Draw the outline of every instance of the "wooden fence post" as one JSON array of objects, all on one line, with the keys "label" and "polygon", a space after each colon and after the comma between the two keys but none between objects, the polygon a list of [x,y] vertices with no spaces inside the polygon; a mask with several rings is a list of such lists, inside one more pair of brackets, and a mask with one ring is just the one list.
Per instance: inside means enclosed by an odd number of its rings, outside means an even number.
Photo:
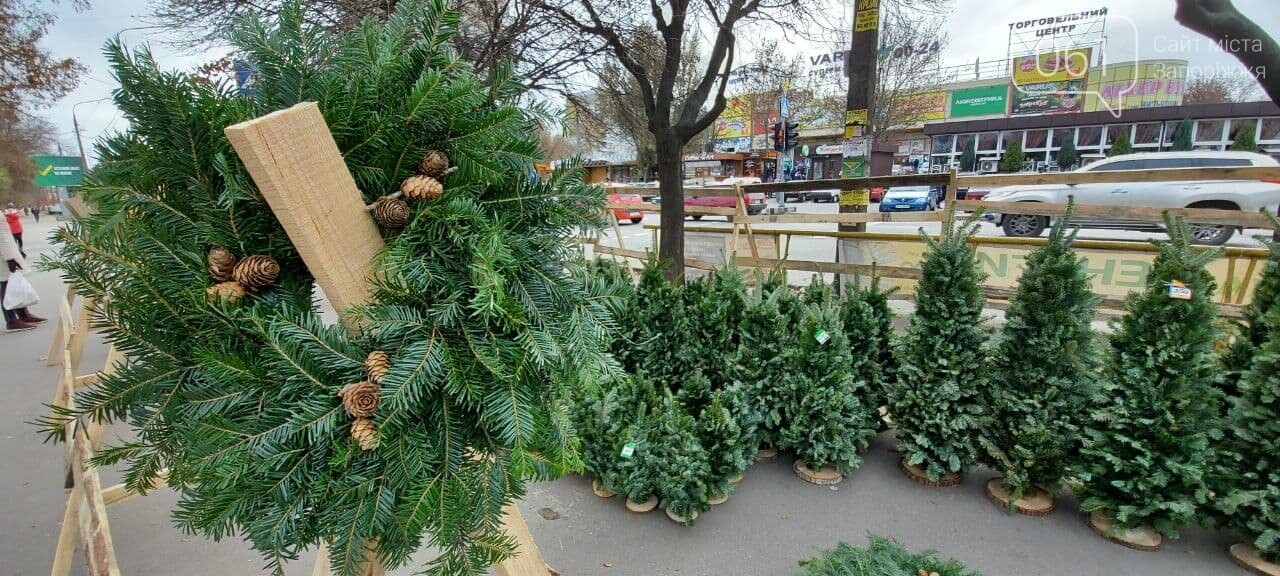
[{"label": "wooden fence post", "polygon": [[[384,245],[377,227],[364,208],[363,199],[315,102],[306,102],[224,129],[232,145],[323,291],[342,318],[347,330],[358,331],[356,319],[346,314],[351,307],[368,301],[373,258]],[[520,544],[515,556],[494,567],[499,576],[547,576],[548,571],[516,506],[512,504],[504,508],[504,529]],[[371,552],[361,572],[365,576],[381,576],[386,570]],[[327,558],[322,557],[317,562],[327,564]],[[318,565],[314,574],[324,574]]]}]

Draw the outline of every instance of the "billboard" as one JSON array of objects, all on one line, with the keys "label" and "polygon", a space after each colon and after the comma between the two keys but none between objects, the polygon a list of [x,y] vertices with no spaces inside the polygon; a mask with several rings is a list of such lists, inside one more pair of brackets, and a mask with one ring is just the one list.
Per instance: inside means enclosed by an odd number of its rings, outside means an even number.
[{"label": "billboard", "polygon": [[724,117],[722,116],[715,121],[715,131],[714,135],[716,139],[728,139],[746,137],[750,138],[752,131],[752,127],[750,118],[745,116],[735,117]]},{"label": "billboard", "polygon": [[1109,66],[1104,69],[1091,71],[1087,83],[1089,95],[1086,99],[1084,111],[1110,111],[1115,112],[1126,109],[1146,108],[1164,106],[1177,106],[1182,104],[1187,62],[1182,60],[1160,60]]},{"label": "billboard", "polygon": [[918,127],[925,122],[940,120],[945,117],[948,98],[948,91],[935,91],[903,95],[894,99],[892,117],[901,119],[901,125],[895,128]]},{"label": "billboard", "polygon": [[1012,73],[1014,86],[1020,87],[1031,84],[1053,83],[1086,78],[1091,61],[1092,49],[1087,47],[1058,50],[1036,54],[1016,57],[1012,59]]},{"label": "billboard", "polygon": [[950,118],[955,118],[988,115],[1002,115],[1006,113],[1008,105],[1008,85],[999,85],[954,90],[950,92]]},{"label": "billboard", "polygon": [[1014,115],[1072,113],[1082,111],[1085,95],[1085,79],[1070,80],[1017,86],[1014,90],[1009,114]]},{"label": "billboard", "polygon": [[40,187],[63,187],[78,186],[84,177],[81,158],[77,156],[33,155],[31,159],[34,170],[33,185]]}]

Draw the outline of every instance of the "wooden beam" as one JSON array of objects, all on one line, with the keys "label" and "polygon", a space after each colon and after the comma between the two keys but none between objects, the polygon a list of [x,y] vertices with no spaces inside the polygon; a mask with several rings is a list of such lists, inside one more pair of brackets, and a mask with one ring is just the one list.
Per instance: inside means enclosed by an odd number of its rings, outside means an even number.
[{"label": "wooden beam", "polygon": [[[1158,222],[1162,221],[1164,211],[1188,221],[1203,224],[1217,224],[1247,228],[1272,228],[1271,220],[1260,213],[1231,210],[1196,208],[1157,208],[1130,206],[1092,205],[1077,204],[1074,208],[1075,217],[1079,219],[1124,220]],[[1005,214],[1020,214],[1050,216],[1063,216],[1068,205],[1032,202],[1011,202],[976,200],[955,202],[957,210],[974,210],[981,208],[987,212]]]},{"label": "wooden beam", "polygon": [[[685,211],[686,215],[713,215],[728,216],[737,214],[736,208],[702,206],[692,205],[685,205]],[[660,213],[660,206],[648,203],[633,203],[609,202],[605,204],[607,210],[618,210],[641,211],[655,213]]]},{"label": "wooden beam", "polygon": [[69,326],[71,325],[71,307],[76,297],[76,293],[72,287],[68,286],[65,297],[59,303],[59,316],[55,331],[46,360],[46,365],[52,366],[58,364],[62,358],[61,353],[65,346],[65,340],[70,334]]},{"label": "wooden beam", "polygon": [[739,267],[779,268],[788,270],[827,273],[870,275],[874,272],[877,276],[885,278],[914,279],[918,280],[921,276],[921,269],[915,268],[876,265],[796,260],[787,260],[744,258],[739,258]]},{"label": "wooden beam", "polygon": [[945,213],[940,211],[931,212],[871,213],[793,213],[774,215],[759,215],[749,217],[749,221],[755,223],[829,223],[844,224],[890,222],[940,222],[945,220]]},{"label": "wooden beam", "polygon": [[[315,103],[307,102],[226,128],[226,134],[266,200],[348,330],[356,333],[359,327],[347,311],[369,300],[373,260],[384,244],[376,225],[365,210],[362,196],[348,170],[324,119]],[[508,535],[524,544],[515,556],[495,567],[502,574],[547,576],[546,567],[521,517],[517,514],[505,516],[510,523],[503,526]],[[360,576],[382,576],[386,572],[370,545]],[[315,570],[321,570],[320,563],[328,563],[323,547]]]},{"label": "wooden beam", "polygon": [[[141,493],[131,490],[126,484],[121,483],[106,488],[102,490],[102,494],[104,503],[109,506],[127,501],[142,495]],[[153,482],[153,489],[160,489],[167,486],[168,470],[162,470],[155,478]]]},{"label": "wooden beam", "polygon": [[89,464],[93,454],[88,436],[82,428],[76,427],[72,441],[74,456],[72,466],[76,486],[82,489],[84,496],[78,513],[80,531],[87,559],[89,576],[120,576],[107,515],[107,509],[103,497],[101,483],[97,470]]},{"label": "wooden beam", "polygon": [[961,187],[996,187],[1014,185],[1027,185],[1105,183],[1194,181],[1201,180],[1249,180],[1280,179],[1280,167],[1238,167],[1234,168],[1192,168],[1079,172],[1037,173],[969,176],[957,177],[957,185]]}]

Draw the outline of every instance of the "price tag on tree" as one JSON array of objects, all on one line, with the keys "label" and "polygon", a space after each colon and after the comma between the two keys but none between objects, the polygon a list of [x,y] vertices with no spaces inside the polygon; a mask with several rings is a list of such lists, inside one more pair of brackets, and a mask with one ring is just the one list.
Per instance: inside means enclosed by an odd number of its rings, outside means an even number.
[{"label": "price tag on tree", "polygon": [[831,336],[826,330],[822,329],[818,329],[813,335],[816,341],[822,344],[826,344],[830,340]]},{"label": "price tag on tree", "polygon": [[629,442],[624,445],[619,456],[624,459],[631,459],[635,452],[637,445],[635,442]]},{"label": "price tag on tree", "polygon": [[1174,299],[1189,300],[1192,298],[1192,292],[1190,288],[1185,285],[1181,280],[1174,280],[1173,281],[1166,283],[1169,296]]}]

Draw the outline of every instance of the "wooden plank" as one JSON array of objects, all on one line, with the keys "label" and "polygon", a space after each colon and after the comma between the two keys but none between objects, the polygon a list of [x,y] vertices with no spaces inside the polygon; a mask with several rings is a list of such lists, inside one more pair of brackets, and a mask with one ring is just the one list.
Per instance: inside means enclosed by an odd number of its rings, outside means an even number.
[{"label": "wooden plank", "polygon": [[[599,245],[595,247],[596,254],[604,254],[621,256],[646,261],[655,253],[648,250],[641,250],[625,249],[607,245]],[[685,258],[685,266],[705,270],[713,270],[721,266],[721,265],[708,261],[689,258]]]},{"label": "wooden plank", "polygon": [[[102,492],[104,503],[109,506],[130,500],[143,494],[132,490],[122,483],[105,488]],[[162,470],[153,481],[153,489],[157,490],[167,486],[168,470]]]},{"label": "wooden plank", "polygon": [[[314,102],[306,102],[224,129],[227,135],[269,205],[333,306],[340,314],[348,331],[357,332],[359,328],[345,312],[354,306],[367,302],[373,260],[384,244],[377,227],[364,209],[363,199],[350,174],[323,117]],[[514,575],[547,574],[546,567],[530,537],[516,556],[494,568]],[[366,560],[360,567],[361,576],[382,576],[386,572],[371,546],[367,546]],[[528,530],[519,515],[507,518],[516,523],[503,526],[508,534],[519,540]],[[327,557],[323,547],[315,571]]]},{"label": "wooden plank", "polygon": [[[1272,228],[1272,221],[1261,213],[1228,210],[1195,208],[1159,208],[1128,206],[1094,205],[1077,204],[1075,208],[1075,217],[1079,219],[1121,220],[1161,222],[1165,211],[1192,222],[1204,224],[1218,224],[1251,228]],[[1006,214],[1022,214],[1052,216],[1063,216],[1068,205],[1032,202],[1009,202],[977,200],[955,202],[956,209],[972,211],[981,208],[987,212]]]},{"label": "wooden plank", "polygon": [[73,373],[79,373],[79,368],[90,326],[90,317],[96,302],[91,299],[83,299],[76,323],[66,345],[70,353],[71,368]]},{"label": "wooden plank", "polygon": [[919,280],[922,271],[918,268],[899,267],[876,265],[812,261],[802,260],[787,260],[744,258],[739,258],[739,267],[779,268],[788,270],[827,273],[871,275],[873,271],[880,277]]},{"label": "wooden plank", "polygon": [[1027,185],[1105,183],[1185,181],[1208,180],[1249,180],[1280,179],[1280,167],[1235,167],[1231,168],[1192,168],[1082,172],[1037,173],[967,176],[957,177],[957,184],[961,187],[995,187],[1013,185]]},{"label": "wooden plank", "polygon": [[65,339],[70,333],[68,327],[71,323],[71,307],[77,295],[72,287],[68,286],[65,297],[59,303],[59,317],[55,327],[55,331],[46,360],[46,365],[55,365],[62,360],[61,352],[64,347]]},{"label": "wooden plank", "polygon": [[72,442],[74,456],[72,466],[76,486],[80,487],[84,494],[78,514],[80,532],[87,560],[89,576],[120,576],[120,571],[117,563],[100,480],[97,470],[88,464],[93,455],[90,445],[90,439],[82,428],[76,427]]},{"label": "wooden plank", "polygon": [[78,484],[73,484],[67,500],[55,550],[51,573],[52,576],[69,576],[80,536],[79,527],[79,511],[85,494]]},{"label": "wooden plank", "polygon": [[870,176],[872,177],[789,181],[743,185],[743,192],[789,192],[823,190],[841,190],[866,189],[877,187],[918,186],[946,186],[949,180],[948,173],[933,173],[929,174]]},{"label": "wooden plank", "polygon": [[940,211],[933,212],[871,213],[793,213],[773,215],[759,215],[749,217],[749,221],[755,223],[829,223],[844,224],[890,222],[940,222],[945,220],[945,213]]},{"label": "wooden plank", "polygon": [[[685,211],[686,215],[713,215],[728,216],[736,214],[736,208],[702,206],[690,205],[685,205]],[[660,207],[656,205],[647,203],[623,203],[610,202],[606,203],[606,210],[618,210],[641,211],[653,213],[660,213]]]},{"label": "wooden plank", "polygon": [[[374,220],[365,212],[363,199],[316,104],[306,102],[271,114],[225,128],[225,132],[262,194],[325,294],[346,323],[355,322],[345,311],[368,300],[372,261],[384,244]],[[358,326],[346,325],[354,331]]]}]

